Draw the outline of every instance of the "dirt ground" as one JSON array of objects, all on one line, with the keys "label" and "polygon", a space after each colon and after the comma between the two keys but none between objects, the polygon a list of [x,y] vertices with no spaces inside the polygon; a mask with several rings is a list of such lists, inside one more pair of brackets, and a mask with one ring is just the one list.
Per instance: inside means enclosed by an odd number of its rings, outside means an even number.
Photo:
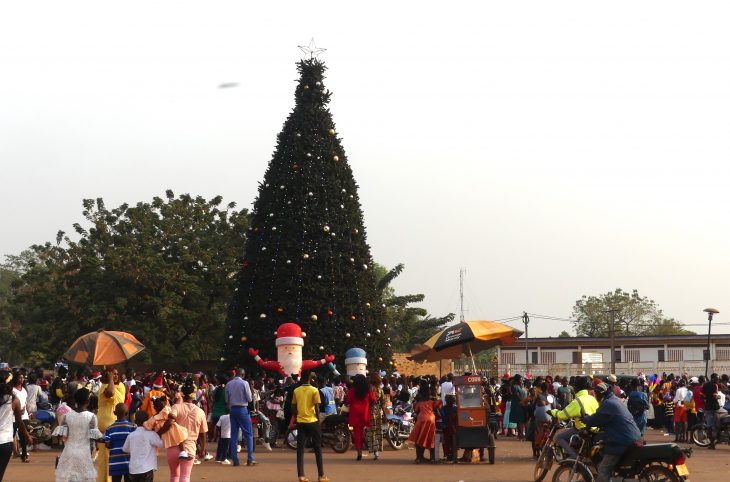
[{"label": "dirt ground", "polygon": [[[534,463],[528,443],[519,442],[512,438],[501,438],[497,441],[496,464],[414,465],[415,451],[406,449],[399,451],[386,450],[378,461],[367,459],[356,463],[354,451],[344,454],[335,454],[329,449],[325,449],[324,457],[325,471],[332,481],[375,482],[391,481],[408,482],[532,481]],[[257,450],[257,459],[261,464],[254,467],[238,466],[224,466],[210,461],[194,467],[191,481],[222,482],[235,481],[282,482],[293,482],[297,480],[295,451],[287,449],[276,449],[269,453]],[[691,479],[698,481],[727,481],[730,462],[730,447],[724,445],[713,452],[695,447],[693,456],[687,461]],[[54,480],[54,461],[58,450],[31,453],[31,463],[23,464],[17,459],[12,459],[5,475],[5,482],[37,482]],[[169,481],[169,472],[164,457],[160,455],[155,481]],[[305,459],[305,471],[312,481],[316,481],[316,468],[313,454],[307,453]],[[666,442],[669,438],[650,430],[646,440],[650,442]],[[208,449],[214,453],[214,446]]]}]

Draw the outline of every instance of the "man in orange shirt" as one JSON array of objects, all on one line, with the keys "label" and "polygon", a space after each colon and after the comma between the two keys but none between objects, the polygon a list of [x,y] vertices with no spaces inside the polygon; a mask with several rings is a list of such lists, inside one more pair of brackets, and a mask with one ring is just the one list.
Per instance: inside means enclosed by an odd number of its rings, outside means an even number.
[{"label": "man in orange shirt", "polygon": [[155,399],[166,395],[162,389],[164,385],[164,372],[161,372],[158,377],[154,381],[151,390],[147,394],[143,400],[140,409],[147,412],[151,418],[157,414],[157,410],[155,408],[153,403]]}]

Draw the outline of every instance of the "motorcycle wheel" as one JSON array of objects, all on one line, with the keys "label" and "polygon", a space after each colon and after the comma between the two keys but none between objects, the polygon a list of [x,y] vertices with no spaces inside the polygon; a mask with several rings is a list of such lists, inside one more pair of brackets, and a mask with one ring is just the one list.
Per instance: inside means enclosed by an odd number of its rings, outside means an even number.
[{"label": "motorcycle wheel", "polygon": [[573,469],[573,463],[569,464],[561,465],[556,471],[552,479],[552,482],[593,482],[594,480],[593,476],[589,469],[584,465],[579,463],[571,477],[571,472]]},{"label": "motorcycle wheel", "polygon": [[333,450],[337,453],[341,454],[346,452],[350,449],[351,445],[351,438],[349,428],[346,426],[339,426],[334,430],[333,437],[333,441],[331,445]]},{"label": "motorcycle wheel", "polygon": [[551,445],[544,446],[536,463],[534,471],[534,482],[540,482],[543,480],[550,470],[554,459],[553,454],[552,446]]},{"label": "motorcycle wheel", "polygon": [[680,480],[677,475],[665,467],[656,465],[655,466],[651,466],[644,470],[641,475],[641,479],[650,482],[679,482]]},{"label": "motorcycle wheel", "polygon": [[691,429],[690,435],[691,439],[697,446],[702,447],[709,447],[710,443],[709,437],[707,431],[707,427],[704,425],[699,425]]},{"label": "motorcycle wheel", "polygon": [[286,431],[284,439],[285,441],[285,445],[289,448],[293,450],[297,450],[297,436],[298,432],[296,428],[295,429]]},{"label": "motorcycle wheel", "polygon": [[400,437],[397,423],[389,423],[386,434],[386,438],[391,448],[395,450],[400,450],[403,448],[404,444]]}]

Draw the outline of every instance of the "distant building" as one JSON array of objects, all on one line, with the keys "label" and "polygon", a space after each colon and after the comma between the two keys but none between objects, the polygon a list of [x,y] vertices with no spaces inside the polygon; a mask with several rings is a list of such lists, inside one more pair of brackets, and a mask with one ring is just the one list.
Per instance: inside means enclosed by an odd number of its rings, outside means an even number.
[{"label": "distant building", "polygon": [[[672,372],[676,374],[686,372],[693,376],[704,374],[707,342],[707,335],[675,335],[673,336],[653,336],[615,337],[616,372],[626,374]],[[528,354],[528,370],[535,375],[563,375],[567,376],[585,373],[609,373],[611,360],[610,351],[611,342],[609,337],[572,337],[568,338],[531,338],[527,340]],[[520,338],[514,345],[497,348],[497,359],[499,373],[525,373],[525,338]],[[710,372],[730,373],[730,334],[712,335],[710,350]]]}]

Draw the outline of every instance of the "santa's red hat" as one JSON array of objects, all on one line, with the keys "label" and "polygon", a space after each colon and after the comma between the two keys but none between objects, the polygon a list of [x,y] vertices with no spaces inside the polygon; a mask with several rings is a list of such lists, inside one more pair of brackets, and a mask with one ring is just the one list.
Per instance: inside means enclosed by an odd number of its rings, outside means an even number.
[{"label": "santa's red hat", "polygon": [[155,388],[162,388],[164,385],[164,373],[160,373],[159,375],[154,381],[152,386]]},{"label": "santa's red hat", "polygon": [[303,346],[304,344],[303,336],[304,336],[300,326],[294,323],[284,323],[278,327],[277,332],[276,346],[287,345],[296,345]]}]

